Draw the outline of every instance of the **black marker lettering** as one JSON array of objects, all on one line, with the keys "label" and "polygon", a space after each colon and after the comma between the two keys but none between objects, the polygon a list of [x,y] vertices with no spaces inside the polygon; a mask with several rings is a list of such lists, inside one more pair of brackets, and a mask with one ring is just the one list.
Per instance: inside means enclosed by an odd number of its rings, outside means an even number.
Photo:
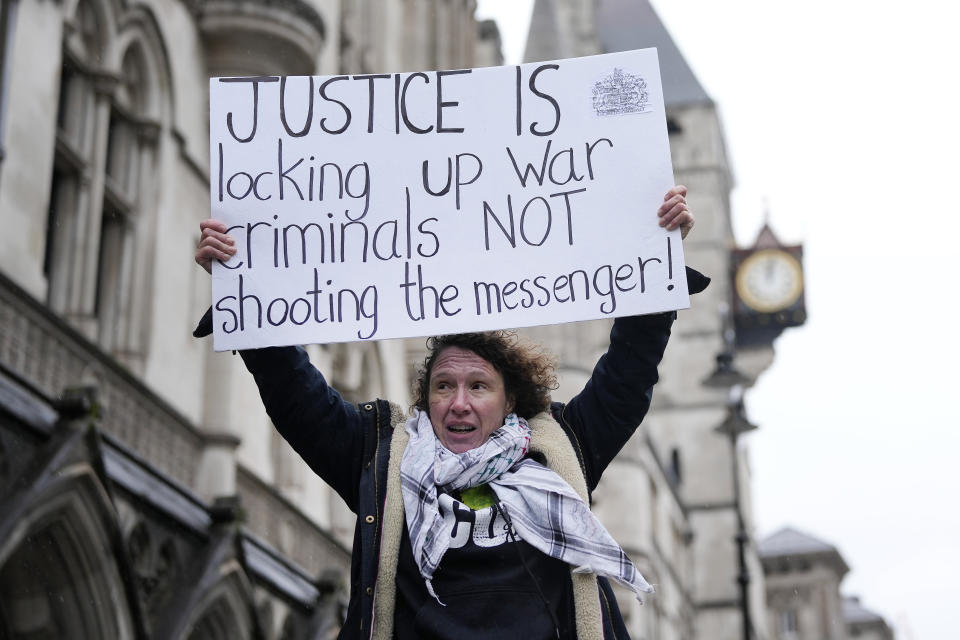
[{"label": "black marker lettering", "polygon": [[611,148],[614,146],[611,140],[605,138],[601,138],[591,143],[585,143],[587,164],[590,181],[595,179],[592,162],[592,154],[596,146],[601,142],[606,142]]},{"label": "black marker lettering", "polygon": [[222,325],[222,331],[227,334],[233,333],[239,327],[239,322],[237,314],[229,307],[223,306],[223,302],[229,300],[237,300],[236,296],[226,296],[217,301],[215,308],[218,311],[229,313],[233,320],[233,326],[228,329],[225,321]]},{"label": "black marker lettering", "polygon": [[544,150],[540,171],[539,174],[532,163],[527,163],[523,171],[522,176],[516,160],[510,147],[506,147],[507,154],[509,156],[518,179],[523,187],[527,187],[527,180],[531,172],[538,185],[542,186],[546,172],[550,148],[552,144],[552,140],[548,140],[547,144]]},{"label": "black marker lettering", "polygon": [[566,209],[568,229],[568,241],[569,245],[573,245],[574,242],[572,224],[572,209],[571,209],[569,196],[577,193],[586,192],[586,187],[574,190],[550,194],[550,198],[562,196],[564,200]]},{"label": "black marker lettering", "polygon": [[[526,203],[522,209],[520,221],[520,233],[522,238],[528,245],[535,246],[541,246],[546,240],[549,235],[552,224],[552,214],[550,206],[547,200],[541,196],[536,196]],[[546,222],[542,236],[538,242],[531,241],[526,234],[526,227],[527,213],[530,206],[535,202],[541,202],[546,214]]]},{"label": "black marker lettering", "polygon": [[521,68],[518,64],[516,67],[516,135],[519,136],[522,134],[522,75]]},{"label": "black marker lettering", "polygon": [[375,81],[379,79],[389,79],[391,74],[370,74],[366,75],[358,75],[352,76],[354,80],[368,80],[368,115],[367,132],[372,134],[373,130],[375,107]]},{"label": "black marker lettering", "polygon": [[[455,204],[458,211],[460,210],[460,201],[461,187],[472,184],[480,177],[483,169],[483,164],[479,157],[471,153],[461,153],[456,155],[456,191]],[[477,162],[476,171],[471,179],[466,182],[461,182],[461,158],[469,157],[474,159]]]},{"label": "black marker lettering", "polygon": [[425,83],[429,84],[429,78],[425,73],[417,72],[409,75],[404,81],[401,95],[400,108],[400,113],[406,127],[411,131],[418,134],[426,134],[433,130],[432,124],[425,128],[419,128],[410,121],[408,116],[406,104],[406,98],[408,87],[411,82],[414,78],[422,78]]},{"label": "black marker lettering", "polygon": [[285,90],[286,88],[287,76],[282,76],[280,82],[280,116],[281,122],[288,135],[292,137],[301,137],[306,135],[309,131],[312,123],[314,99],[314,80],[312,76],[308,76],[309,84],[309,88],[308,93],[309,99],[305,124],[299,132],[295,132],[289,127],[286,116]]},{"label": "black marker lettering", "polygon": [[500,219],[486,201],[483,202],[483,215],[485,246],[486,250],[490,251],[490,239],[488,218],[492,217],[512,247],[516,249],[516,232],[514,222],[514,216],[511,197],[508,193],[507,198],[507,204],[509,219],[509,232]]},{"label": "black marker lettering", "polygon": [[661,260],[658,258],[651,258],[644,260],[640,257],[638,257],[639,268],[640,274],[640,292],[643,293],[645,292],[645,275],[644,271],[647,264],[653,262],[661,263]]},{"label": "black marker lettering", "polygon": [[439,239],[437,235],[431,231],[425,229],[424,227],[428,222],[432,221],[436,222],[439,219],[431,217],[420,222],[417,227],[418,231],[422,234],[431,236],[433,240],[434,249],[429,253],[424,252],[423,247],[424,247],[423,243],[418,244],[417,248],[417,252],[421,257],[428,258],[432,257],[438,253],[439,249]]},{"label": "black marker lettering", "polygon": [[252,121],[252,127],[250,135],[242,139],[236,134],[233,123],[233,112],[228,112],[226,121],[228,130],[234,139],[241,143],[251,142],[257,130],[258,112],[258,88],[260,82],[278,82],[278,77],[266,76],[264,77],[251,77],[221,78],[218,80],[222,83],[235,83],[250,82],[253,88]]},{"label": "black marker lettering", "polygon": [[443,101],[442,78],[446,76],[465,74],[469,74],[473,71],[469,69],[460,69],[462,70],[440,71],[436,72],[437,92],[437,116],[436,120],[437,128],[437,133],[462,133],[465,128],[459,127],[445,128],[443,125],[443,109],[449,107],[455,107],[459,105],[459,101]]},{"label": "black marker lettering", "polygon": [[285,170],[283,166],[282,138],[278,138],[278,177],[279,197],[280,201],[284,199],[283,190],[283,180],[289,180],[293,185],[301,201],[304,199],[303,194],[295,179],[287,175],[295,170],[303,161],[302,157],[291,166]]},{"label": "black marker lettering", "polygon": [[561,113],[559,105],[553,97],[537,89],[536,84],[536,80],[540,73],[548,69],[558,70],[560,65],[554,64],[541,65],[541,66],[534,70],[529,79],[529,88],[533,94],[551,103],[555,112],[555,119],[552,127],[548,130],[542,131],[537,129],[538,122],[532,122],[529,128],[531,133],[538,136],[548,136],[553,134],[559,127],[561,117]]},{"label": "black marker lettering", "polygon": [[428,160],[424,160],[422,164],[422,180],[425,191],[430,195],[438,197],[444,195],[449,192],[451,186],[453,173],[452,164],[452,160],[448,155],[447,160],[447,174],[446,183],[442,189],[438,191],[431,189],[429,182]]},{"label": "black marker lettering", "polygon": [[326,80],[320,87],[319,92],[321,97],[326,101],[338,104],[344,110],[344,124],[338,129],[330,129],[326,127],[327,118],[321,118],[320,123],[321,128],[324,132],[335,135],[343,133],[349,127],[352,117],[351,112],[347,105],[339,100],[327,96],[326,91],[328,86],[335,82],[343,80],[348,80],[349,76],[338,76]]}]

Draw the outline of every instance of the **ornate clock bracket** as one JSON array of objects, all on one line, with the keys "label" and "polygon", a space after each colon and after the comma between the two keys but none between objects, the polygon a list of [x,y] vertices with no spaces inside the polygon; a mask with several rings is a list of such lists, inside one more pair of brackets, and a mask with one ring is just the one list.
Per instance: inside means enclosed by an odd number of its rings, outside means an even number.
[{"label": "ornate clock bracket", "polygon": [[737,347],[757,347],[770,346],[785,328],[803,325],[807,316],[805,301],[805,281],[802,263],[803,245],[786,245],[780,242],[769,225],[765,223],[752,247],[732,249],[730,261],[733,321],[736,332]]}]

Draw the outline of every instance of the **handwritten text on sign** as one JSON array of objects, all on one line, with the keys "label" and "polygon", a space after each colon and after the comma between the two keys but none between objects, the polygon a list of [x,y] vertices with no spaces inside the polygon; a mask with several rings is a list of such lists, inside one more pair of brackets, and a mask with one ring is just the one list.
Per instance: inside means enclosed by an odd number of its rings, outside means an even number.
[{"label": "handwritten text on sign", "polygon": [[391,338],[554,323],[670,310],[688,306],[680,235],[657,226],[656,210],[673,182],[656,50],[646,50],[510,67],[414,73],[319,77],[212,78],[211,83],[211,195],[213,216],[226,222],[239,250],[228,263],[214,265],[213,292],[216,350],[277,345]]}]

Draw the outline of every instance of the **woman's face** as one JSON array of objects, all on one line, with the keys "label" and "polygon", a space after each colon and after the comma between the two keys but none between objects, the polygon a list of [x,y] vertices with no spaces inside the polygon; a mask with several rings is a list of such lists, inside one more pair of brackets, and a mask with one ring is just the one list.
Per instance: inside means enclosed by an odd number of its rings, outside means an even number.
[{"label": "woman's face", "polygon": [[455,453],[461,453],[482,445],[503,424],[505,416],[512,411],[512,402],[507,396],[502,375],[487,361],[471,351],[459,347],[451,346],[442,350],[435,360],[430,374],[429,391],[429,416],[436,436],[447,449]]}]

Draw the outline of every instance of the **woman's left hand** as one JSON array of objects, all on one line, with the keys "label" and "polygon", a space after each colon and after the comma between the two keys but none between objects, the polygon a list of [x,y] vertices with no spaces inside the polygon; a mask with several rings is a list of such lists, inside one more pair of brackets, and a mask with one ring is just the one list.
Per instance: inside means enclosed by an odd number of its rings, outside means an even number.
[{"label": "woman's left hand", "polygon": [[695,220],[687,205],[685,197],[688,189],[682,185],[678,185],[671,188],[664,197],[664,201],[658,210],[659,225],[669,230],[680,228],[682,238],[685,238],[694,225]]}]

